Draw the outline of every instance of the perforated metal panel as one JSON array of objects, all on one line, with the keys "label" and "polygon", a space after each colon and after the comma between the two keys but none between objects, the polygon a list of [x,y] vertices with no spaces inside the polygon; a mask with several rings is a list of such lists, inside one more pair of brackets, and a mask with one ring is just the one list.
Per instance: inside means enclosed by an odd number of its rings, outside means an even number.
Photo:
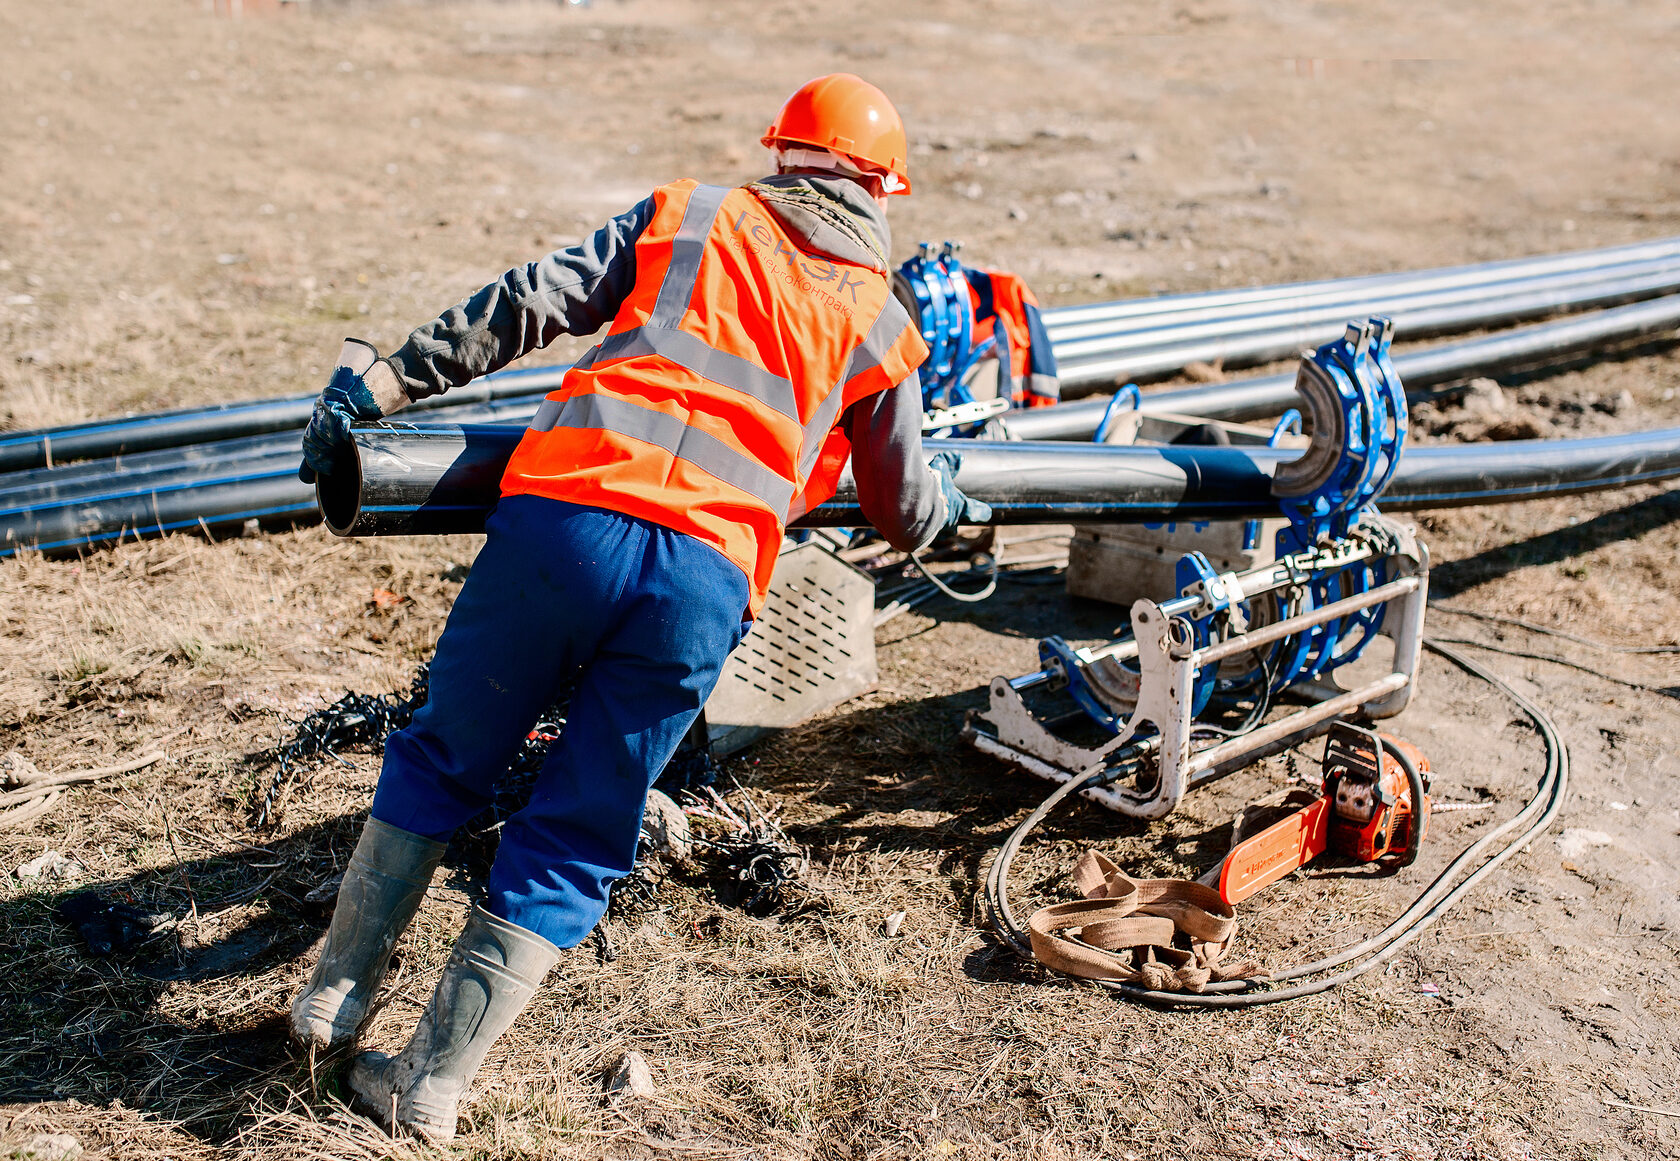
[{"label": "perforated metal panel", "polygon": [[731,655],[705,711],[714,752],[728,753],[770,730],[789,727],[875,686],[877,675],[873,626],[874,586],[871,578],[816,544],[807,544],[782,553],[763,611],[740,647]]}]

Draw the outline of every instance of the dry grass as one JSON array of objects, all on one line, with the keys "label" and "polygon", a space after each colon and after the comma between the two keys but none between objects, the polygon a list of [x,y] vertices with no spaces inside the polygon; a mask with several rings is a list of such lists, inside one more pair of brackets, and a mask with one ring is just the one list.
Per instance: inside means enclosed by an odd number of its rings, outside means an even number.
[{"label": "dry grass", "polygon": [[[1055,983],[1015,962],[981,929],[972,898],[986,854],[1039,790],[951,743],[956,712],[973,697],[884,692],[762,746],[729,773],[773,800],[813,857],[814,908],[784,921],[752,919],[720,903],[704,873],[673,869],[657,913],[608,924],[619,958],[603,965],[589,946],[568,954],[522,1023],[493,1051],[453,1156],[534,1158],[562,1156],[987,1157],[1025,1147],[1047,1157],[1331,1154],[1358,1134],[1426,1143],[1436,1156],[1525,1157],[1515,1142],[1546,1116],[1501,1055],[1475,1047],[1474,1021],[1414,992],[1414,969],[1277,1012],[1206,1018],[1123,1007],[1093,989]],[[377,772],[371,755],[327,764],[290,795],[276,833],[247,829],[254,771],[242,759],[277,734],[280,715],[324,703],[342,687],[398,689],[435,634],[469,544],[339,544],[314,531],[213,544],[182,538],[124,547],[77,562],[24,559],[0,564],[0,595],[33,613],[6,626],[4,737],[46,769],[119,758],[169,730],[190,726],[164,765],[77,793],[67,808],[0,844],[7,868],[49,846],[76,856],[105,891],[182,917],[178,928],[134,953],[91,961],[50,913],[67,885],[0,886],[0,1086],[20,1113],[5,1140],[47,1124],[121,1157],[421,1157],[427,1149],[389,1140],[344,1107],[338,1062],[322,1062],[315,1076],[285,1052],[281,1019],[326,916],[303,897],[343,865]],[[1145,830],[1084,807],[1055,820],[1022,864],[1023,893],[1056,896],[1074,851],[1096,838],[1142,872],[1198,871],[1219,845],[1225,807],[1199,800],[1165,826]],[[368,1043],[390,1049],[406,1039],[484,871],[489,845],[470,840],[457,848],[403,947],[392,997],[370,1025]],[[1253,914],[1250,930],[1262,955],[1298,957],[1370,925],[1394,905],[1394,893],[1356,878],[1289,882]],[[652,1060],[660,1093],[652,1101],[604,1102],[600,1081],[621,1052],[633,1046]],[[908,646],[887,647],[888,690],[922,684],[896,661],[965,628],[923,622]],[[1425,1066],[1444,1038],[1464,1045],[1466,1066],[1445,1077]],[[1279,935],[1304,910],[1320,920],[1298,947]],[[413,598],[381,611],[368,597],[377,585]],[[882,936],[881,919],[899,909],[909,914],[897,939]],[[1254,773],[1241,795],[1282,776],[1281,766]]]},{"label": "dry grass", "polygon": [[[1130,1008],[1017,963],[986,933],[973,896],[988,853],[1043,789],[952,743],[962,708],[978,702],[978,673],[1024,667],[1036,631],[1083,623],[1034,590],[987,606],[977,622],[940,624],[911,613],[883,632],[883,688],[730,764],[730,776],[775,801],[792,835],[812,852],[815,907],[786,921],[752,919],[721,903],[704,873],[674,868],[657,913],[607,925],[619,958],[603,965],[589,946],[568,954],[523,1022],[493,1051],[453,1156],[534,1158],[559,1156],[988,1157],[1026,1147],[1046,1157],[1356,1157],[1365,1140],[1397,1157],[1529,1158],[1528,1141],[1561,1133],[1546,1085],[1485,1040],[1477,1015],[1417,991],[1447,965],[1419,949],[1382,976],[1298,1005],[1229,1017]],[[28,557],[1,563],[0,737],[48,771],[117,761],[176,729],[167,763],[74,793],[64,808],[0,843],[0,867],[10,868],[52,846],[85,863],[88,881],[68,886],[0,879],[0,1090],[14,1103],[8,1142],[50,1126],[114,1157],[426,1157],[422,1146],[390,1140],[342,1105],[341,1062],[322,1062],[314,1077],[284,1049],[282,1019],[326,916],[303,897],[342,868],[377,775],[372,754],[324,764],[288,793],[276,832],[249,829],[251,796],[263,780],[245,758],[279,737],[284,720],[350,689],[401,689],[433,640],[474,546],[471,541],[344,543],[315,530],[215,543],[180,536],[61,562]],[[1082,806],[1052,820],[1020,863],[1021,902],[1061,897],[1075,853],[1096,841],[1138,874],[1196,874],[1221,852],[1232,807],[1288,780],[1281,757],[1192,799],[1166,823],[1144,828]],[[1363,874],[1287,880],[1246,909],[1243,950],[1275,964],[1317,956],[1379,925],[1397,906],[1403,885]],[[403,946],[392,997],[369,1027],[369,1044],[390,1049],[406,1039],[487,865],[489,842],[461,842]],[[134,953],[92,961],[50,913],[58,897],[86,884],[181,918],[174,930]],[[1449,690],[1422,740],[1482,733],[1505,712],[1484,692],[1432,673],[1432,688]],[[1515,794],[1533,774],[1532,741],[1513,725],[1501,746],[1521,761],[1444,759],[1455,782]],[[601,1077],[628,1047],[650,1059],[660,1091],[652,1101],[604,1102]],[[1429,860],[1442,861],[1486,820],[1445,815]],[[908,913],[897,939],[882,936],[881,919]],[[388,609],[371,599],[376,587],[410,598]],[[986,617],[1020,626],[1001,637]]]}]

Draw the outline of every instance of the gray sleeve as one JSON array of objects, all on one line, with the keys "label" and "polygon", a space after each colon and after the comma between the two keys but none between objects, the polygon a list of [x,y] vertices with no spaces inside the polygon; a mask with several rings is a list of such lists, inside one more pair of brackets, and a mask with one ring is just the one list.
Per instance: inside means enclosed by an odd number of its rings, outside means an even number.
[{"label": "gray sleeve", "polygon": [[918,376],[914,371],[895,387],[857,402],[842,417],[853,448],[851,464],[860,506],[872,525],[895,547],[913,552],[927,545],[944,525],[944,503],[937,478],[922,458],[922,394]]},{"label": "gray sleeve", "polygon": [[413,332],[389,360],[412,399],[432,396],[494,371],[564,334],[589,335],[611,321],[635,281],[635,244],[654,212],[650,198],[614,218],[579,245],[556,251],[531,264],[515,268]]}]

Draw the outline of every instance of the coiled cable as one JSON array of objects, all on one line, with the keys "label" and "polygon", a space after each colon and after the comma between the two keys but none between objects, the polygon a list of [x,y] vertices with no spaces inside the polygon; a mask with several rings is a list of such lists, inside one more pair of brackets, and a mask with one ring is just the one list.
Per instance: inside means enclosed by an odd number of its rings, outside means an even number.
[{"label": "coiled cable", "polygon": [[[1202,993],[1165,992],[1113,981],[1093,980],[1129,1000],[1154,1004],[1232,1008],[1279,1002],[1320,993],[1358,977],[1393,959],[1431,926],[1470,889],[1553,824],[1567,795],[1570,764],[1568,748],[1546,711],[1489,670],[1445,644],[1426,639],[1425,647],[1507,695],[1531,720],[1545,747],[1546,764],[1533,796],[1519,812],[1464,849],[1400,915],[1378,933],[1334,955],[1272,973],[1263,980],[1238,980],[1210,983]],[[1102,771],[1063,783],[1008,836],[989,867],[982,893],[995,930],[1020,956],[1033,958],[1025,931],[1018,922],[1008,900],[1009,871],[1028,835],[1069,795],[1113,781],[1117,774]],[[1521,831],[1499,850],[1470,869],[1493,844],[1517,828]],[[1274,985],[1315,976],[1319,978],[1281,988]]]}]

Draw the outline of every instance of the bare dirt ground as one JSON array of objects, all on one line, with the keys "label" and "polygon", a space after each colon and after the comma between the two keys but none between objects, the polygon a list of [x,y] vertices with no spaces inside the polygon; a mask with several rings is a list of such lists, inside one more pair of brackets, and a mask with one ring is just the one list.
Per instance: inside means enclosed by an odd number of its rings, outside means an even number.
[{"label": "bare dirt ground", "polygon": [[[1664,4],[1140,2],[708,3],[333,5],[235,21],[198,2],[4,4],[0,14],[0,426],[22,427],[155,407],[314,390],[346,332],[384,347],[509,265],[575,239],[664,179],[750,180],[762,167],[756,138],[780,97],[811,74],[851,68],[889,89],[911,125],[917,195],[894,208],[899,258],[920,238],[962,238],[971,257],[1024,272],[1050,304],[1515,256],[1680,233],[1680,28]],[[757,749],[732,768],[810,848],[821,906],[787,923],[744,917],[695,874],[673,873],[659,914],[610,925],[617,961],[580,948],[487,1065],[456,1152],[468,1156],[1315,1158],[1654,1158],[1680,1155],[1676,659],[1623,654],[1438,613],[1434,631],[1557,656],[1649,690],[1535,658],[1480,654],[1555,714],[1575,755],[1574,791],[1561,821],[1388,969],[1327,996],[1239,1015],[1140,1010],[1016,964],[984,930],[972,898],[987,854],[1047,789],[962,748],[955,731],[991,676],[1032,668],[1037,636],[1102,637],[1119,612],[1034,586],[971,610],[933,603],[882,628],[879,690]],[[326,917],[306,896],[346,858],[378,770],[372,754],[327,764],[288,796],[277,831],[251,828],[252,754],[343,690],[399,690],[431,647],[476,547],[472,539],[346,543],[303,530],[212,544],[186,536],[68,559],[0,561],[0,745],[51,771],[117,763],[156,746],[165,760],[89,789],[0,842],[0,1149],[68,1132],[93,1156],[161,1159],[425,1156],[346,1112],[335,1065],[311,1073],[285,1051],[281,1020]],[[1675,644],[1680,492],[1646,490],[1424,516],[1437,596],[1454,607],[1525,618],[1610,645]],[[1498,806],[1445,816],[1419,867],[1392,878],[1328,870],[1286,880],[1244,910],[1243,947],[1276,965],[1345,945],[1395,912],[1452,853],[1527,797],[1540,745],[1500,696],[1432,659],[1415,705],[1394,724],[1432,755],[1445,796]],[[1084,805],[1057,815],[1021,868],[1023,894],[1055,897],[1077,850],[1096,844],[1137,873],[1197,873],[1221,855],[1233,809],[1288,777],[1281,758],[1198,793],[1169,821],[1146,829]],[[1504,387],[1543,435],[1680,424],[1680,359],[1661,345]],[[405,945],[396,995],[369,1033],[378,1047],[398,1042],[417,1013],[489,856],[484,841],[460,845]],[[94,961],[51,913],[60,897],[91,884],[180,918],[172,932],[135,953]],[[660,1092],[649,1101],[603,1103],[600,1072],[632,1046],[648,1056]],[[1477,436],[1489,425],[1447,402],[1419,419],[1426,438]],[[14,870],[52,848],[86,868],[76,884],[23,879]],[[879,923],[907,911],[895,940]]]}]

